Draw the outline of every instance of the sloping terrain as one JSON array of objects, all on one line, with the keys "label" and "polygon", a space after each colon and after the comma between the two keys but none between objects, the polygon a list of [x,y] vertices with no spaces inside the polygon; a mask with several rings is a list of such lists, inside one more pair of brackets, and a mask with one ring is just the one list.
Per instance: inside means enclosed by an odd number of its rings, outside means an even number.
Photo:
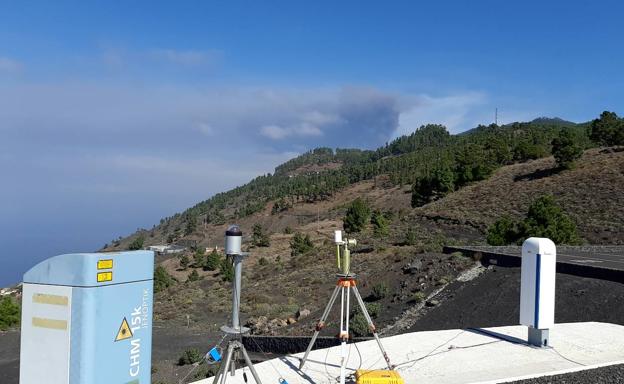
[{"label": "sloping terrain", "polygon": [[525,215],[531,202],[536,198],[544,194],[552,194],[563,208],[575,221],[583,238],[590,244],[624,244],[624,174],[624,151],[615,151],[608,149],[592,149],[587,151],[574,169],[556,172],[553,157],[502,167],[488,179],[461,189],[440,200],[416,210],[418,214],[434,220],[443,221],[474,227],[482,231],[503,215],[519,218]]}]

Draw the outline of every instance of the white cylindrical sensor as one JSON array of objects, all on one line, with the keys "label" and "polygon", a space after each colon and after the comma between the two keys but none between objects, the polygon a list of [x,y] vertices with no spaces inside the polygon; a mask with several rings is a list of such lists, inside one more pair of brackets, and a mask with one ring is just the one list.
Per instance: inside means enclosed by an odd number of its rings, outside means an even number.
[{"label": "white cylindrical sensor", "polygon": [[225,251],[226,255],[238,255],[242,254],[241,248],[242,242],[242,232],[238,225],[232,225],[226,230],[225,239]]},{"label": "white cylindrical sensor", "polygon": [[335,233],[335,243],[342,243],[342,231],[338,230],[336,230]]},{"label": "white cylindrical sensor", "polygon": [[520,307],[520,323],[535,329],[550,329],[554,324],[555,296],[556,266],[556,245],[549,239],[532,237],[523,242],[522,251],[521,284]]}]

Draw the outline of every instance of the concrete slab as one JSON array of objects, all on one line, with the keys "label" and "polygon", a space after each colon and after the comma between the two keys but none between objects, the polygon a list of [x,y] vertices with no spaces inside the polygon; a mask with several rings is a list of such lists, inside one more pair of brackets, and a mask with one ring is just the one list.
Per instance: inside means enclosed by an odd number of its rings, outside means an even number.
[{"label": "concrete slab", "polygon": [[[392,362],[407,384],[495,383],[568,372],[613,364],[624,363],[624,326],[592,322],[557,324],[551,331],[551,348],[539,349],[526,345],[527,328],[522,326],[497,327],[480,330],[450,330],[409,333],[381,339]],[[300,354],[267,361],[255,366],[264,384],[278,384],[281,376],[290,384],[303,383],[335,383],[339,372],[339,360],[340,346],[313,351],[302,373],[298,369]],[[351,375],[358,369],[384,369],[384,361],[374,340],[349,345],[348,371]],[[228,375],[227,383],[244,384],[242,369],[238,369],[234,377]],[[212,384],[212,378],[195,382],[201,384]],[[248,373],[248,379],[253,382],[252,376]]]}]

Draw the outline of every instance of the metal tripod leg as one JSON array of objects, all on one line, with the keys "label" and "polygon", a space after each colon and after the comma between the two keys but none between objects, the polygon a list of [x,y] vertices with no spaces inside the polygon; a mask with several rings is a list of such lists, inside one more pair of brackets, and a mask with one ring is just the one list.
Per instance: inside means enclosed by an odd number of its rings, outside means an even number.
[{"label": "metal tripod leg", "polygon": [[213,384],[224,384],[230,363],[233,353],[233,345],[230,343],[228,346],[227,354],[225,359],[222,363],[216,376],[214,377]]},{"label": "metal tripod leg", "polygon": [[245,361],[252,374],[253,377],[257,384],[262,384],[260,379],[251,360],[248,355],[247,351],[242,343],[239,343],[239,347],[243,355]]},{"label": "metal tripod leg", "polygon": [[336,286],[327,305],[321,318],[317,326],[312,338],[302,359],[300,363],[299,369],[302,369],[307,360],[309,354],[314,345],[317,338],[330,312],[331,308],[332,308],[337,297],[341,287],[340,285],[336,285]]},{"label": "metal tripod leg", "polygon": [[235,367],[233,357],[235,353],[242,353],[243,357],[255,380],[256,384],[262,384],[262,383],[248,354],[243,344],[238,341],[231,341],[228,346],[227,354],[216,375],[213,380],[213,384],[225,384],[227,380],[227,375],[231,372],[233,376]]},{"label": "metal tripod leg", "polygon": [[376,328],[367,310],[363,300],[355,284],[352,288],[361,309],[364,315],[376,341],[380,349],[389,369],[392,370],[393,368],[391,364],[388,356],[381,342],[377,333]]}]

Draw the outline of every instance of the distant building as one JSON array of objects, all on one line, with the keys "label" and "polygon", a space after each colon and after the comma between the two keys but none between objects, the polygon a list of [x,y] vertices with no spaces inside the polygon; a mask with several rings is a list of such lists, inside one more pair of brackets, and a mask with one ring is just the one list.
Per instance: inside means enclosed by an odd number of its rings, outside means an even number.
[{"label": "distant building", "polygon": [[148,250],[155,252],[155,253],[160,255],[169,254],[173,254],[183,252],[187,248],[179,245],[151,245],[153,246],[148,246]]},{"label": "distant building", "polygon": [[205,253],[210,253],[214,251],[220,254],[223,253],[223,250],[218,247],[220,246],[216,246],[214,247],[206,247],[205,249]]}]

